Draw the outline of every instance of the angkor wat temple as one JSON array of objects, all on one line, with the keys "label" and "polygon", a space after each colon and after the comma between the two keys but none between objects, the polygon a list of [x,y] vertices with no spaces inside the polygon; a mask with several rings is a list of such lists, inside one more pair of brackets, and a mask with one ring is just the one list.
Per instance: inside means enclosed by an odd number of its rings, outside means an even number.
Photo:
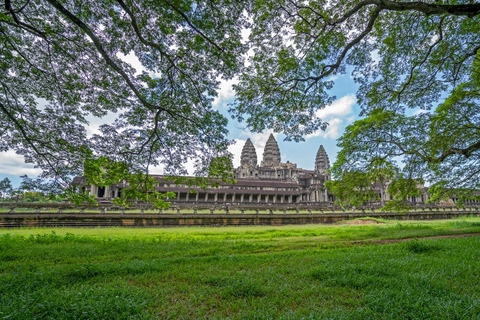
[{"label": "angkor wat temple", "polygon": [[[240,166],[235,169],[235,176],[238,185],[250,186],[245,190],[256,190],[250,193],[253,202],[275,203],[290,202],[288,203],[307,202],[322,202],[333,201],[333,197],[328,194],[327,190],[324,186],[325,182],[330,179],[330,175],[328,171],[330,165],[328,156],[322,145],[319,148],[316,157],[314,170],[309,170],[298,168],[296,164],[288,162],[282,164],[280,151],[277,142],[271,133],[266,143],[263,154],[263,158],[260,165],[258,165],[256,150],[250,139],[247,140],[242,150],[241,157]],[[249,197],[247,202],[251,201]]]},{"label": "angkor wat temple", "polygon": [[[279,147],[273,135],[270,135],[266,143],[261,164],[258,165],[256,150],[251,140],[247,139],[241,154],[241,163],[239,167],[234,169],[236,184],[220,183],[219,187],[213,187],[206,190],[196,189],[196,193],[191,193],[191,188],[181,185],[177,185],[170,181],[164,180],[162,175],[154,176],[159,182],[157,190],[161,192],[171,191],[176,193],[176,199],[169,200],[180,203],[227,203],[262,204],[285,203],[323,203],[333,201],[333,197],[324,186],[325,182],[330,179],[329,168],[329,159],[324,147],[320,145],[314,163],[315,170],[309,170],[298,168],[296,164],[288,162],[282,164]],[[106,200],[120,196],[124,185],[119,184],[104,188],[93,185],[89,186],[79,177],[75,183],[84,185],[90,193]]]},{"label": "angkor wat temple", "polygon": [[[255,148],[251,140],[247,139],[241,153],[240,166],[234,169],[234,174],[237,181],[235,184],[220,183],[218,187],[211,187],[207,190],[200,188],[193,188],[195,192],[191,192],[192,188],[184,185],[177,185],[173,181],[167,180],[161,175],[152,175],[158,182],[156,190],[160,192],[172,192],[176,193],[176,198],[168,200],[175,203],[182,204],[275,204],[290,203],[319,205],[330,204],[334,203],[334,197],[325,186],[325,182],[331,179],[329,172],[329,158],[323,146],[319,146],[314,163],[314,170],[298,168],[296,164],[288,162],[282,163],[279,147],[272,133],[266,142],[261,163],[259,166]],[[82,185],[93,195],[105,201],[121,196],[122,189],[127,186],[122,183],[107,187],[100,187],[87,184],[84,178],[78,177],[74,179],[74,184]],[[421,185],[422,195],[418,197],[409,197],[408,201],[412,203],[424,203],[428,198],[427,188]],[[393,199],[385,190],[381,192],[379,184],[372,185],[379,200],[382,195],[385,201]]]}]

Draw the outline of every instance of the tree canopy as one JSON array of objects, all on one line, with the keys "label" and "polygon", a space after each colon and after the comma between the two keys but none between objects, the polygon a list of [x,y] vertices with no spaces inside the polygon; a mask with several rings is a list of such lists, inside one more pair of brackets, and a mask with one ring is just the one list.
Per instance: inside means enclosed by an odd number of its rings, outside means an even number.
[{"label": "tree canopy", "polygon": [[[216,172],[222,174],[227,171],[207,169],[212,160],[226,155],[227,119],[211,107],[221,78],[230,79],[239,74],[239,82],[235,87],[237,97],[230,110],[234,118],[244,122],[254,132],[269,128],[285,134],[288,139],[301,140],[304,136],[329,125],[314,114],[336,99],[330,93],[336,75],[349,73],[359,85],[357,97],[364,118],[351,125],[339,143],[342,149],[333,173],[339,179],[346,172],[364,171],[379,159],[391,166],[400,158],[406,179],[426,178],[437,186],[439,197],[445,190],[478,188],[480,136],[479,106],[480,78],[480,3],[473,1],[425,1],[421,2],[382,0],[349,1],[343,0],[248,0],[242,1],[138,0],[83,1],[79,0],[4,0],[0,8],[0,151],[12,149],[43,170],[43,176],[67,183],[72,176],[82,173],[86,161],[103,159],[126,166],[129,173],[148,173],[151,166],[163,164],[167,173],[176,174],[185,173],[181,166],[187,159],[196,158],[200,173]],[[100,117],[115,114],[115,121],[100,126],[99,133],[88,135],[87,128],[92,116]],[[134,70],[123,57],[134,54],[142,64],[143,70]],[[242,31],[251,28],[249,42],[242,43]],[[99,175],[105,173],[98,163],[92,166]],[[250,48],[253,53],[245,65],[243,59]],[[213,161],[222,165],[229,161]]]},{"label": "tree canopy", "polygon": [[480,3],[473,1],[424,1],[420,2],[380,0],[352,1],[322,1],[282,0],[278,1],[257,1],[252,9],[253,25],[250,39],[254,54],[235,88],[238,94],[236,103],[232,108],[233,115],[256,130],[272,127],[287,134],[287,138],[301,140],[303,136],[327,125],[322,119],[315,118],[316,110],[330,104],[334,98],[330,93],[336,75],[349,73],[359,85],[357,99],[363,118],[348,127],[338,144],[342,149],[332,171],[336,179],[343,179],[346,173],[368,172],[374,162],[379,160],[402,168],[404,179],[425,179],[436,187],[432,199],[439,199],[447,193],[480,188],[480,109]]},{"label": "tree canopy", "polygon": [[0,180],[0,198],[3,198],[7,196],[11,193],[13,189],[10,179],[6,178],[2,179],[4,180]]},{"label": "tree canopy", "polygon": [[[66,187],[74,175],[82,175],[85,161],[104,157],[114,162],[126,164],[130,172],[148,172],[153,165],[163,165],[167,174],[185,174],[182,165],[189,159],[195,159],[198,171],[207,170],[211,159],[226,155],[227,139],[226,118],[211,107],[221,79],[230,79],[239,71],[246,50],[241,33],[248,25],[245,8],[247,2],[226,0],[212,1],[168,0],[154,1],[110,0],[106,1],[60,0],[4,0],[0,4],[0,152],[12,149],[43,170],[42,177],[52,178],[61,186]],[[116,119],[100,126],[99,133],[88,135],[88,126],[93,117],[102,117],[108,114]],[[124,60],[127,55],[135,55],[144,69],[136,70]]]}]

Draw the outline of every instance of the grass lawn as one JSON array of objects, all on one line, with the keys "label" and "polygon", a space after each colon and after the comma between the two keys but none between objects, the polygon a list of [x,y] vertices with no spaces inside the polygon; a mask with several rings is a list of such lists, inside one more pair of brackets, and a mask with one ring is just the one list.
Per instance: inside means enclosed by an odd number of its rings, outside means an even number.
[{"label": "grass lawn", "polygon": [[480,237],[437,239],[415,239],[403,242],[380,245],[374,241],[453,234],[480,233],[480,217],[438,221],[378,221],[382,224],[356,225],[317,225],[266,227],[249,227],[144,229],[112,228],[0,229],[0,319],[196,319],[391,319],[480,319]]}]

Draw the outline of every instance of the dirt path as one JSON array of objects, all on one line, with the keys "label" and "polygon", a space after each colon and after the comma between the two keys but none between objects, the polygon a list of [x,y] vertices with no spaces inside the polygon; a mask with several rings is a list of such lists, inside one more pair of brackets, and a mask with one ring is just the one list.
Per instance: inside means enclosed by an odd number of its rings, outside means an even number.
[{"label": "dirt path", "polygon": [[400,242],[405,242],[410,241],[415,239],[422,240],[437,239],[458,238],[462,238],[480,236],[480,233],[470,233],[468,234],[463,234],[441,235],[435,236],[419,237],[409,238],[397,239],[375,240],[370,240],[372,241],[367,240],[353,241],[349,243],[353,245],[372,244],[388,244]]},{"label": "dirt path", "polygon": [[352,221],[347,220],[339,223],[336,224],[338,225],[359,225],[378,224],[385,224],[384,222],[380,222],[375,220],[369,219],[361,219],[357,220],[350,220]]}]

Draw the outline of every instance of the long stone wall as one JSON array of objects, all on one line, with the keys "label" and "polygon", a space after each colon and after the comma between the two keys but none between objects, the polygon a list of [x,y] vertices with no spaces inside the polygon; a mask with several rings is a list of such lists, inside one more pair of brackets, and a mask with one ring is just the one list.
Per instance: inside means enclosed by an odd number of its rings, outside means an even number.
[{"label": "long stone wall", "polygon": [[[68,212],[73,213],[80,213],[93,212],[100,213],[113,212],[122,213],[135,211],[140,212],[147,211],[161,214],[164,212],[184,213],[195,212],[205,210],[217,213],[223,213],[227,214],[231,211],[258,211],[255,213],[283,213],[305,211],[312,213],[345,212],[346,213],[363,213],[376,212],[382,208],[377,204],[370,205],[347,209],[332,204],[328,202],[322,203],[301,204],[291,203],[278,203],[274,204],[258,203],[251,204],[247,203],[230,203],[226,204],[208,203],[173,203],[170,208],[163,211],[155,208],[151,204],[143,203],[139,203],[133,204],[129,207],[122,207],[116,206],[110,202],[101,202],[97,205],[84,205],[76,206],[70,203],[0,203],[0,213],[5,212],[12,213],[26,211],[36,213],[56,211],[58,213]],[[409,211],[444,212],[456,212],[461,211],[476,212],[480,212],[480,207],[475,204],[467,205],[463,208],[458,208],[454,206],[446,206],[417,204]]]},{"label": "long stone wall", "polygon": [[449,219],[465,216],[473,216],[480,217],[478,210],[432,211],[419,211],[403,213],[325,213],[297,214],[287,213],[229,214],[222,213],[212,214],[174,214],[109,213],[0,213],[0,228],[25,227],[144,227],[203,226],[230,226],[253,225],[273,225],[271,226],[306,224],[328,224],[367,216],[386,219],[409,220]]}]

